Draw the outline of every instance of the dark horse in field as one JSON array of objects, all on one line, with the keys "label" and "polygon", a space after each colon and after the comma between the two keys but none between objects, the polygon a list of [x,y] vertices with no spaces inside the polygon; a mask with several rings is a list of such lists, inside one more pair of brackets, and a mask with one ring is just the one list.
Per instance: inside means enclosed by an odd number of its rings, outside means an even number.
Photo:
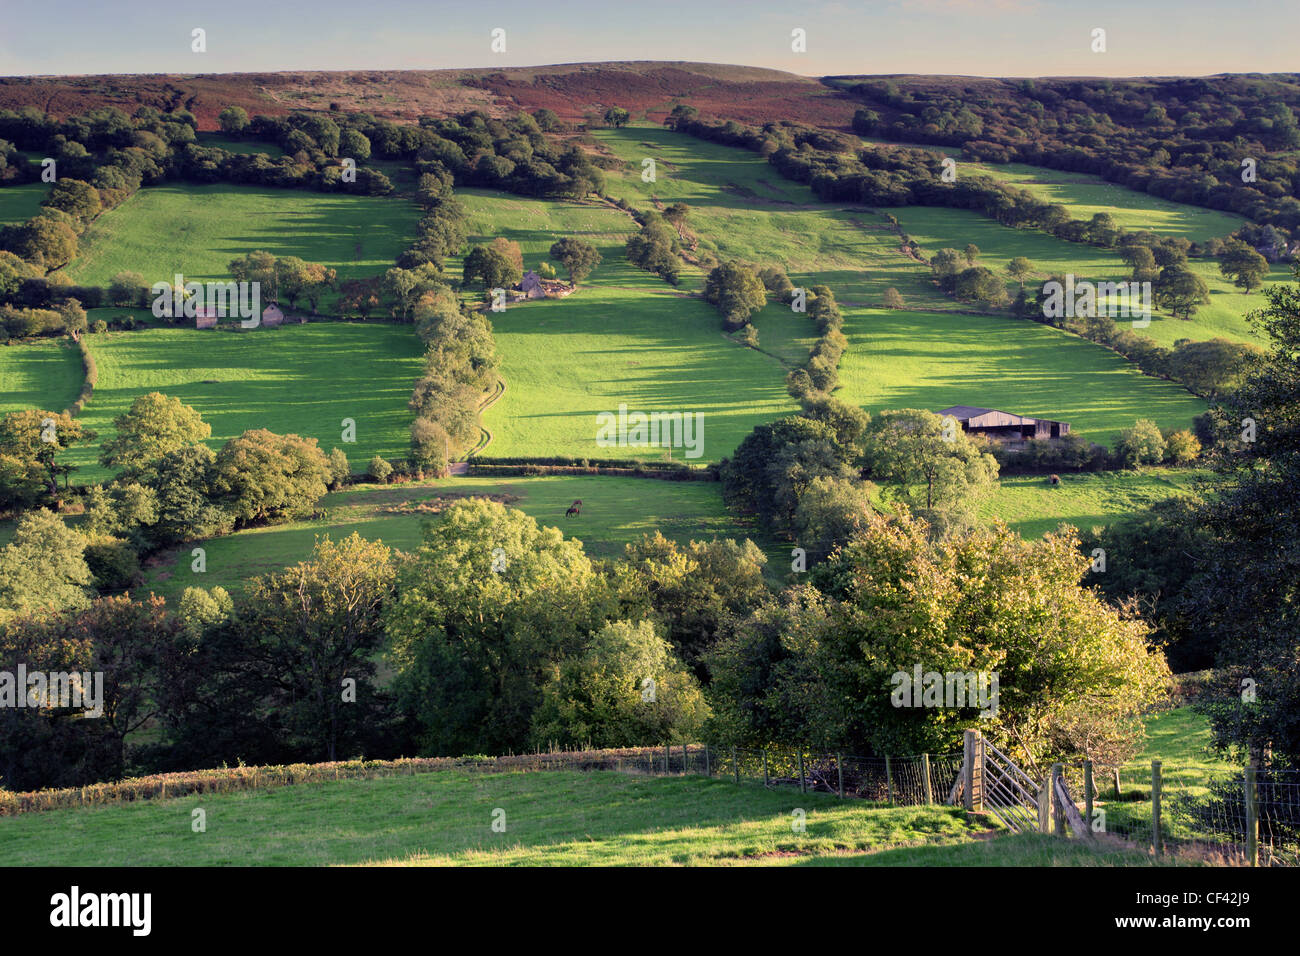
[{"label": "dark horse in field", "polygon": [[580,499],[575,501],[567,510],[565,514],[566,518],[573,516],[580,516],[580,509],[583,503]]}]

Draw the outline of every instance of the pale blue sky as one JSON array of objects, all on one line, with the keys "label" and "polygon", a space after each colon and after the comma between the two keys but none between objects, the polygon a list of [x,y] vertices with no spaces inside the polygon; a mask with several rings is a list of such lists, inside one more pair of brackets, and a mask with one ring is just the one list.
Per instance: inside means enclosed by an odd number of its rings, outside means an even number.
[{"label": "pale blue sky", "polygon": [[[1222,72],[1300,72],[1300,0],[859,0],[855,2],[792,3],[769,0],[530,0],[526,2],[395,0],[313,0],[289,4],[265,0],[4,0],[0,15],[0,75],[123,73],[208,73],[297,70],[468,68],[633,59],[685,60],[765,66],[809,75],[906,72],[1008,76],[1085,75],[1200,75]],[[197,26],[207,30],[207,53],[191,52],[191,31]],[[807,53],[791,53],[791,30],[807,30]],[[1107,30],[1107,53],[1091,52],[1091,30]],[[507,52],[489,50],[494,27],[506,28]]]}]

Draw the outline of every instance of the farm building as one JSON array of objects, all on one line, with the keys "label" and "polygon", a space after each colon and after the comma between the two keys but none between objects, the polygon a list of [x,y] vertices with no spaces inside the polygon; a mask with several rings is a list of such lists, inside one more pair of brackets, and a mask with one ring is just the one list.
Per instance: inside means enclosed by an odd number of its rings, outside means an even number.
[{"label": "farm building", "polygon": [[532,299],[545,297],[546,293],[541,277],[534,271],[529,270],[523,277],[517,288],[524,293],[526,298]]},{"label": "farm building", "polygon": [[217,307],[200,307],[196,309],[195,315],[196,329],[202,329],[215,328],[219,319]]},{"label": "farm building", "polygon": [[271,303],[264,310],[262,316],[262,325],[269,327],[273,327],[280,326],[284,321],[284,314],[275,303]]},{"label": "farm building", "polygon": [[1031,439],[1047,440],[1059,438],[1069,433],[1070,425],[1065,422],[1028,417],[993,409],[968,406],[952,406],[936,413],[941,417],[951,416],[957,420],[965,432],[982,435],[1006,444],[1019,444]]}]

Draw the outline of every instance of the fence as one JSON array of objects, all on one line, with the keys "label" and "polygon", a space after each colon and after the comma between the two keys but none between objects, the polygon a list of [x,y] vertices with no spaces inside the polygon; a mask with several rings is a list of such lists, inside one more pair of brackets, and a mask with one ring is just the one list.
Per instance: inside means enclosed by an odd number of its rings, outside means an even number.
[{"label": "fence", "polygon": [[953,790],[963,764],[960,754],[869,758],[776,748],[761,750],[677,744],[657,747],[567,751],[494,757],[408,758],[393,760],[355,760],[279,766],[251,766],[161,774],[77,787],[17,793],[0,790],[0,816],[62,808],[286,786],[352,779],[368,779],[451,770],[490,772],[565,770],[590,771],[601,770],[658,775],[702,775],[799,788],[804,792],[835,793],[843,797],[906,805],[942,803]]},{"label": "fence", "polygon": [[[1048,833],[1093,841],[1108,841],[1144,849],[1156,855],[1174,854],[1215,863],[1278,866],[1300,866],[1300,771],[1263,769],[1248,765],[1241,773],[1208,778],[1203,767],[1168,769],[1158,760],[1152,761],[1147,787],[1134,786],[1133,773],[1109,769],[1109,784],[1100,784],[1093,762],[1053,765],[1042,784],[1037,783],[975,731],[968,731],[961,778],[965,807],[992,814],[1011,830]],[[1123,788],[1122,776],[1130,777],[1128,789]]]}]

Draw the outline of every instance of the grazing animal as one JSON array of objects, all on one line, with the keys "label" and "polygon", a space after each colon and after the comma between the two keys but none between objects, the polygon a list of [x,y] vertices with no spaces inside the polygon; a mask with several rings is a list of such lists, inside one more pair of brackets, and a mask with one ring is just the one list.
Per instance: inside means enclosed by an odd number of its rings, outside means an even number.
[{"label": "grazing animal", "polygon": [[1049,478],[1049,483],[1052,485],[1060,485],[1060,479],[1059,475],[1053,474]]},{"label": "grazing animal", "polygon": [[580,516],[580,509],[582,505],[582,500],[576,500],[568,509],[565,514],[566,518],[573,516]]}]

